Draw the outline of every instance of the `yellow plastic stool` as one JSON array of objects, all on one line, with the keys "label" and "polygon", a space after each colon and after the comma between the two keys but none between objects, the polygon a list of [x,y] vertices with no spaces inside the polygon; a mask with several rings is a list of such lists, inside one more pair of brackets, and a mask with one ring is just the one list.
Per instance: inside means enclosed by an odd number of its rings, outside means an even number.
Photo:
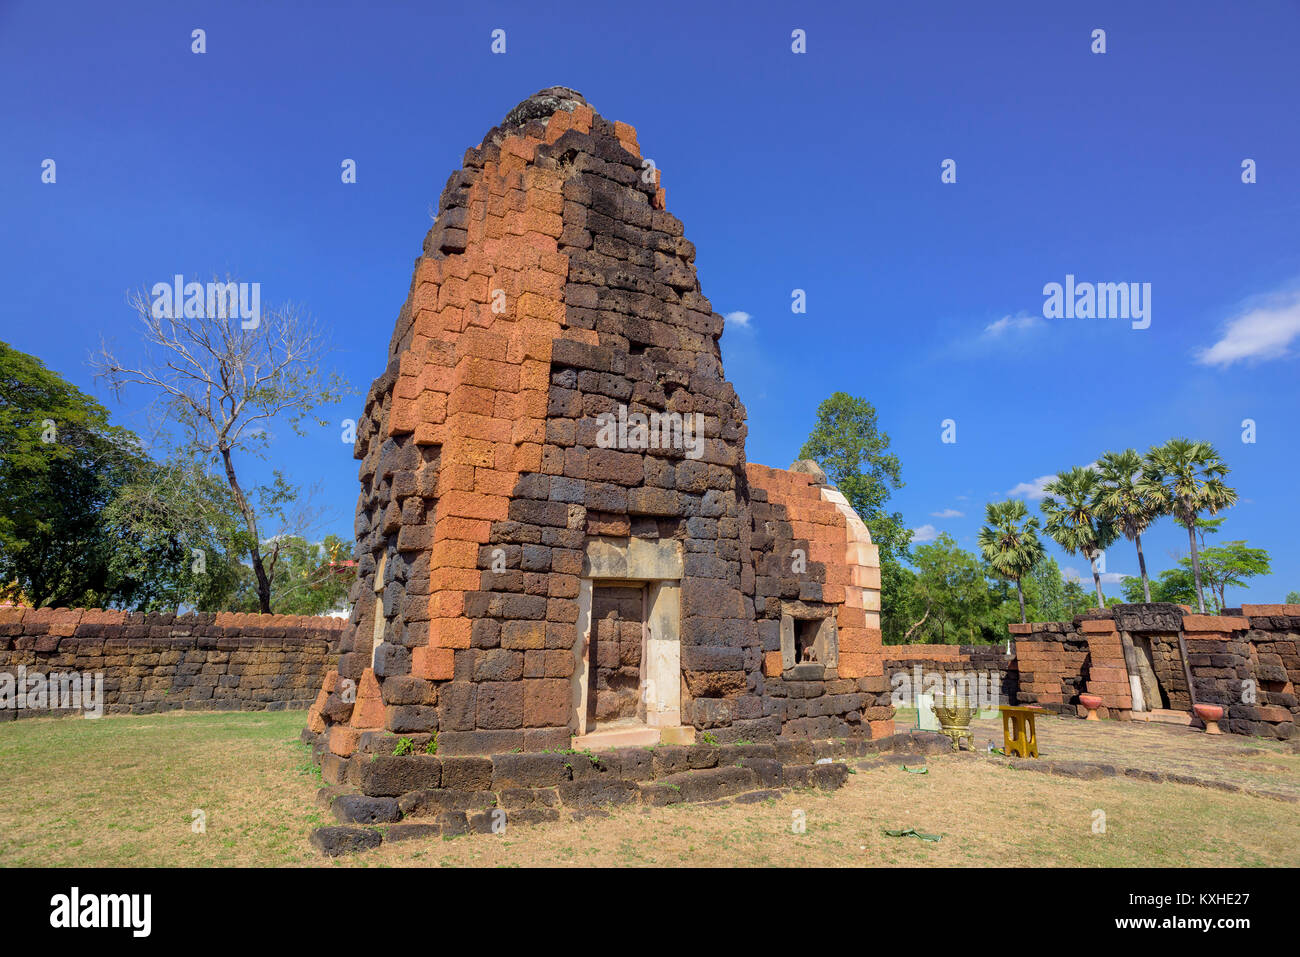
[{"label": "yellow plastic stool", "polygon": [[999,706],[1003,721],[1004,739],[1004,751],[1009,755],[1014,754],[1023,758],[1039,756],[1037,743],[1035,718],[1037,714],[1046,713],[1041,709],[1012,706]]}]

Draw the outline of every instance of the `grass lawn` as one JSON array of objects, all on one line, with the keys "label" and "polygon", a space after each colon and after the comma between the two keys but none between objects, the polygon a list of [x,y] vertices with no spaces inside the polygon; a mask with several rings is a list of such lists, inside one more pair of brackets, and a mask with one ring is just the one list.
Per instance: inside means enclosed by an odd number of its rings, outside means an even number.
[{"label": "grass lawn", "polygon": [[[195,714],[13,721],[0,725],[0,866],[38,866],[248,866],[813,865],[1295,866],[1300,863],[1300,815],[1295,804],[1185,785],[1112,778],[1088,781],[1014,770],[972,755],[930,757],[927,774],[910,774],[894,766],[856,772],[840,792],[800,791],[761,804],[614,810],[609,816],[511,829],[505,833],[405,841],[336,862],[321,859],[306,842],[312,827],[333,822],[314,799],[321,780],[298,737],[303,713]],[[1250,739],[1171,736],[1154,735],[1151,749],[1220,748],[1201,753],[1205,769],[1178,755],[1189,774],[1243,764],[1240,774],[1270,782],[1276,791],[1294,787],[1300,756],[1274,745],[1261,747]],[[1043,743],[1078,739],[1097,749],[1113,735],[1124,748],[1152,729],[1119,729],[1054,718],[1039,728]],[[910,827],[943,836],[938,843],[884,836],[881,829]],[[194,833],[194,811],[203,811],[206,832]],[[791,829],[798,812],[807,823],[803,834]]]}]

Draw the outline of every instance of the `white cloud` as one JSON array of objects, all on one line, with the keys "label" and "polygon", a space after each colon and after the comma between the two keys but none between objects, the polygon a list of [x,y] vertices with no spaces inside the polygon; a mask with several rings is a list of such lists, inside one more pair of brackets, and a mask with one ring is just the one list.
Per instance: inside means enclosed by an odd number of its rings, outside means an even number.
[{"label": "white cloud", "polygon": [[[1086,575],[1082,574],[1076,569],[1072,567],[1067,567],[1062,572],[1062,579],[1067,582],[1071,581],[1093,585],[1091,569],[1087,571]],[[1126,579],[1133,576],[1126,573],[1110,572],[1105,572],[1100,574],[1101,585],[1113,585],[1122,583]]]},{"label": "white cloud", "polygon": [[1031,500],[1040,500],[1046,497],[1045,486],[1058,478],[1054,473],[1036,478],[1030,482],[1021,482],[1008,491],[1007,495],[1013,497],[1022,496]]},{"label": "white cloud", "polygon": [[725,314],[724,318],[727,323],[744,328],[748,328],[752,318],[751,314],[743,311],[734,311],[729,313]]},{"label": "white cloud", "polygon": [[964,513],[955,509],[950,508],[946,508],[940,511],[930,513],[932,517],[941,518],[957,518],[964,517]]},{"label": "white cloud", "polygon": [[1197,352],[1197,364],[1226,367],[1238,361],[1275,359],[1287,356],[1289,346],[1300,334],[1300,291],[1270,296],[1228,321],[1220,339],[1212,345]]},{"label": "white cloud", "polygon": [[1044,324],[1044,320],[1038,316],[1023,313],[1015,315],[1008,315],[987,325],[983,330],[982,335],[989,338],[996,338],[1010,333],[1027,331]]},{"label": "white cloud", "polygon": [[[1040,500],[1048,496],[1044,486],[1058,479],[1058,475],[1045,475],[1036,478],[1029,482],[1021,482],[1005,493],[1011,497],[1023,496],[1030,500]],[[1098,462],[1094,460],[1083,467],[1089,470],[1098,471]]]},{"label": "white cloud", "polygon": [[926,524],[912,530],[913,536],[912,541],[916,543],[922,543],[932,541],[936,539],[940,533],[932,524]]}]

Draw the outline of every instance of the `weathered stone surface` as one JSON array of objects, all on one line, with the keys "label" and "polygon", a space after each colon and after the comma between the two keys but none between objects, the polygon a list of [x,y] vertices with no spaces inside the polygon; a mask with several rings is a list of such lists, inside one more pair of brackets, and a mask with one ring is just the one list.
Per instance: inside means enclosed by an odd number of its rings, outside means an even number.
[{"label": "weathered stone surface", "polygon": [[335,857],[379,846],[382,842],[382,838],[378,830],[371,828],[340,826],[328,826],[315,829],[310,836],[310,843],[325,856]]},{"label": "weathered stone surface", "polygon": [[336,797],[330,805],[331,810],[338,821],[343,824],[369,824],[390,823],[399,820],[401,816],[397,800],[390,797],[371,797],[363,795],[344,794]]},{"label": "weathered stone surface", "polygon": [[[888,703],[869,699],[853,682],[881,679],[878,554],[869,532],[814,462],[783,471],[746,462],[746,411],[723,373],[719,344],[724,322],[701,292],[693,246],[667,208],[658,174],[646,175],[635,129],[603,118],[575,92],[554,87],[523,101],[471,151],[448,181],[388,347],[385,368],[364,399],[354,447],[362,486],[355,521],[358,580],[338,673],[357,680],[372,666],[384,711],[376,725],[401,734],[439,734],[439,757],[562,748],[588,724],[653,715],[672,741],[708,730],[717,743],[848,734],[889,721]],[[646,629],[614,647],[587,603],[600,580],[654,583],[646,591],[674,589],[665,612],[623,622]],[[795,666],[794,681],[764,668],[763,654],[780,651],[782,630],[794,621],[822,623],[815,664]],[[589,770],[559,780],[557,763],[517,761],[496,772],[503,783],[577,784]],[[344,722],[369,729],[376,696],[367,696],[361,720],[327,697],[311,720],[323,733]],[[476,779],[455,785],[465,791],[488,786]],[[586,702],[574,696],[587,672]]]},{"label": "weathered stone surface", "polygon": [[372,760],[362,761],[360,765],[359,785],[363,795],[397,797],[409,791],[439,787],[441,783],[441,763],[436,757],[421,755],[402,756],[376,755]]}]

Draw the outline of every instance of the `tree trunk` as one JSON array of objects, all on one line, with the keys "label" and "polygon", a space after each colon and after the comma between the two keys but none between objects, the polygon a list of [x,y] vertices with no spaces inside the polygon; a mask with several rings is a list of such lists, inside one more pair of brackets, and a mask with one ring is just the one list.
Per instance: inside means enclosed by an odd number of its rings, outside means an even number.
[{"label": "tree trunk", "polygon": [[227,478],[237,505],[244,518],[250,535],[249,554],[257,582],[259,604],[261,613],[271,614],[271,606],[270,583],[264,567],[260,550],[260,541],[255,514],[241,489],[234,470],[229,447],[222,447],[221,453]]},{"label": "tree trunk", "polygon": [[914,631],[927,619],[931,609],[931,603],[928,602],[926,611],[920,619],[909,628],[903,637],[903,643],[907,643]]},{"label": "tree trunk", "polygon": [[1020,611],[1022,618],[1022,623],[1026,623],[1027,620],[1023,593],[1020,580],[1018,578],[1016,582]]},{"label": "tree trunk", "polygon": [[1146,569],[1140,534],[1135,537],[1140,573],[1142,581],[1145,603],[1151,603],[1151,596],[1148,575]]},{"label": "tree trunk", "polygon": [[1204,601],[1198,551],[1194,529],[1194,520],[1187,525],[1189,538],[1199,612],[1201,616],[1205,614],[1205,605]]},{"label": "tree trunk", "polygon": [[1096,567],[1095,554],[1089,556],[1091,568],[1098,600],[1098,607],[1104,610],[1105,604],[1101,586],[1100,577]]}]

